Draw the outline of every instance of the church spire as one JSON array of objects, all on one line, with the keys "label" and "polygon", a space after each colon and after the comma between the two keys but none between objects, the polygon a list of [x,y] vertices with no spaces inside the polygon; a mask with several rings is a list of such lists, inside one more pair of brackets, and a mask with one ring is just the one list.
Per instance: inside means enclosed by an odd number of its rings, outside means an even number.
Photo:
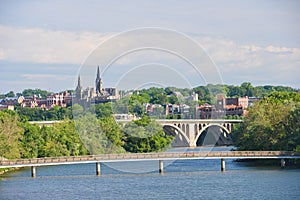
[{"label": "church spire", "polygon": [[98,94],[102,94],[102,81],[100,72],[99,67],[99,65],[97,69],[96,84],[96,93]]},{"label": "church spire", "polygon": [[78,81],[77,86],[75,91],[76,95],[77,98],[81,99],[82,97],[82,89],[80,75],[78,77]]},{"label": "church spire", "polygon": [[80,76],[79,74],[78,79],[77,88],[82,88],[81,85],[81,81]]}]

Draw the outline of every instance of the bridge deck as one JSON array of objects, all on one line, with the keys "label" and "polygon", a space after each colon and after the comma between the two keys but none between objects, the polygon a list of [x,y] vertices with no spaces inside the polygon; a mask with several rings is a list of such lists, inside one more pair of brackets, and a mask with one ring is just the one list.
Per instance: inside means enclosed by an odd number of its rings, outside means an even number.
[{"label": "bridge deck", "polygon": [[164,160],[191,159],[281,159],[300,159],[300,153],[293,152],[287,151],[225,151],[223,152],[175,152],[153,153],[138,153],[116,154],[89,155],[85,156],[54,157],[44,158],[25,159],[9,160],[0,160],[0,168],[18,167],[41,166],[55,165],[76,164],[88,163],[107,162],[134,161]]}]

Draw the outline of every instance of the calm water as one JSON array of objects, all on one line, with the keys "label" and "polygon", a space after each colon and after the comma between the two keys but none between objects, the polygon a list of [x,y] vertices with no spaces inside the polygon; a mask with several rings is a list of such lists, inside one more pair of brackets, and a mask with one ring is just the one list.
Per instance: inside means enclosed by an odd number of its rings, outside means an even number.
[{"label": "calm water", "polygon": [[[26,169],[6,174],[0,177],[0,199],[300,199],[300,169],[280,169],[279,167],[265,168],[258,168],[248,167],[241,163],[233,162],[233,160],[226,160],[226,173],[220,172],[220,160],[179,160],[172,162],[164,162],[165,172],[163,175],[158,174],[158,161],[140,162],[125,162],[105,164],[101,164],[101,171],[102,175],[98,178],[95,174],[95,164],[69,165],[62,166],[40,167],[37,168],[37,178],[31,178],[30,169]],[[200,151],[208,149],[206,148],[198,148],[193,150]],[[185,151],[185,149],[174,149],[172,151]],[[224,150],[219,147],[212,150]]]}]

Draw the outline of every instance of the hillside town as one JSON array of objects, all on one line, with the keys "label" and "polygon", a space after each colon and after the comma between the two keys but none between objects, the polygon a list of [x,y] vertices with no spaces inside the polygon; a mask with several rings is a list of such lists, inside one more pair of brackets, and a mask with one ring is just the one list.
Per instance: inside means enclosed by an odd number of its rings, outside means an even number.
[{"label": "hillside town", "polygon": [[139,91],[120,91],[114,87],[103,87],[103,83],[99,68],[99,65],[96,70],[95,87],[83,87],[81,81],[81,77],[78,75],[77,85],[74,90],[68,90],[58,93],[53,93],[37,89],[35,90],[29,89],[15,95],[12,91],[5,95],[0,95],[0,111],[5,109],[12,110],[19,108],[26,108],[39,109],[48,111],[56,107],[63,108],[70,108],[74,105],[77,104],[83,107],[87,107],[91,105],[99,105],[109,103],[117,105],[124,108],[113,112],[113,116],[117,119],[134,119],[140,116],[145,115],[155,118],[180,119],[207,119],[230,118],[240,118],[247,115],[249,107],[253,106],[257,102],[274,91],[300,92],[290,87],[278,86],[259,86],[255,87],[247,82],[241,84],[241,86],[219,85],[208,84],[207,86],[200,86],[190,89],[184,89],[172,87],[143,89]]},{"label": "hillside town", "polygon": [[[229,116],[241,117],[247,115],[247,108],[253,105],[258,100],[262,99],[258,97],[250,97],[246,96],[240,97],[227,97],[222,94],[217,95],[217,100],[215,104],[211,104],[207,103],[199,104],[199,94],[193,91],[188,96],[184,96],[178,91],[174,91],[165,96],[166,98],[181,99],[180,103],[177,99],[174,103],[161,101],[157,102],[153,101],[143,102],[141,110],[145,114],[150,117],[163,118],[205,119],[218,118]],[[61,93],[50,93],[45,97],[41,97],[38,93],[31,96],[25,96],[7,97],[0,100],[0,110],[8,109],[10,110],[14,110],[16,106],[31,108],[39,108],[43,110],[49,110],[57,106],[63,108],[70,107],[75,104],[83,106],[87,104],[101,104],[109,102],[117,102],[123,98],[130,98],[133,92],[122,93],[117,90],[117,88],[104,88],[103,85],[101,75],[98,66],[95,83],[95,87],[90,87],[82,88],[80,76],[78,76],[77,86],[75,90],[72,92],[65,91]],[[113,114],[116,119],[131,119],[136,118],[136,113],[118,113]]]}]

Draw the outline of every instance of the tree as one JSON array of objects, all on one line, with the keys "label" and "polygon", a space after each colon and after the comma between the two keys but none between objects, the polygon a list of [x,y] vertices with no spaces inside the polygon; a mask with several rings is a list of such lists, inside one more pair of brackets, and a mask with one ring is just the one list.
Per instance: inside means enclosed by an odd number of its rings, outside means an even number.
[{"label": "tree", "polygon": [[113,103],[112,106],[113,113],[118,114],[128,114],[129,112],[129,97],[123,97],[122,99],[118,100],[119,101]]},{"label": "tree", "polygon": [[14,111],[11,111],[7,110],[9,111],[4,111],[0,112],[0,157],[11,158],[20,158],[22,149],[20,141],[23,131],[22,125],[21,127],[19,121],[20,120],[18,116]]},{"label": "tree", "polygon": [[174,95],[170,95],[168,98],[168,102],[171,104],[179,104],[179,102],[178,98]]},{"label": "tree", "polygon": [[210,104],[211,102],[211,96],[209,91],[207,87],[203,86],[199,86],[195,88],[194,87],[193,91],[198,94],[198,97],[201,104],[208,103]]},{"label": "tree", "polygon": [[126,151],[137,153],[140,152],[147,152],[160,151],[168,147],[171,143],[173,139],[173,136],[170,136],[165,134],[161,125],[153,121],[152,121],[147,117],[143,117],[142,119],[131,122],[125,125],[124,131],[125,133],[125,140],[124,147]]},{"label": "tree", "polygon": [[95,107],[95,111],[97,118],[103,118],[110,117],[112,114],[112,103],[109,102],[107,103],[96,104]]},{"label": "tree", "polygon": [[245,118],[245,122],[239,126],[236,130],[233,131],[233,140],[235,145],[241,150],[296,150],[300,150],[299,142],[300,135],[298,117],[300,106],[300,94],[291,92],[275,92],[257,103],[253,107],[249,109],[249,114]]},{"label": "tree", "polygon": [[167,95],[163,93],[158,93],[154,95],[150,101],[150,103],[154,104],[158,104],[162,105],[168,103],[169,103],[168,100]]},{"label": "tree", "polygon": [[249,97],[256,96],[257,92],[255,88],[252,86],[250,82],[244,82],[243,84],[242,82],[240,89],[241,87],[242,92],[241,92],[240,96],[247,96]]},{"label": "tree", "polygon": [[106,118],[102,118],[99,120],[100,126],[102,130],[105,134],[108,140],[109,140],[115,145],[119,147],[123,146],[124,142],[122,141],[123,135],[123,133],[119,125],[118,125],[113,117],[104,117]]},{"label": "tree", "polygon": [[12,91],[11,91],[4,96],[8,97],[15,97],[15,93]]},{"label": "tree", "polygon": [[25,121],[22,125],[24,130],[22,140],[21,138],[21,143],[23,148],[22,153],[22,158],[33,158],[40,157],[40,150],[44,141],[44,140],[41,133],[40,132],[40,127],[39,129],[38,125],[32,125],[27,122],[29,121]]},{"label": "tree", "polygon": [[42,97],[47,97],[50,92],[46,91],[47,90],[36,89],[32,90],[34,89],[25,89],[24,91],[23,89],[22,96],[26,97],[30,97],[34,95],[36,95]]}]

